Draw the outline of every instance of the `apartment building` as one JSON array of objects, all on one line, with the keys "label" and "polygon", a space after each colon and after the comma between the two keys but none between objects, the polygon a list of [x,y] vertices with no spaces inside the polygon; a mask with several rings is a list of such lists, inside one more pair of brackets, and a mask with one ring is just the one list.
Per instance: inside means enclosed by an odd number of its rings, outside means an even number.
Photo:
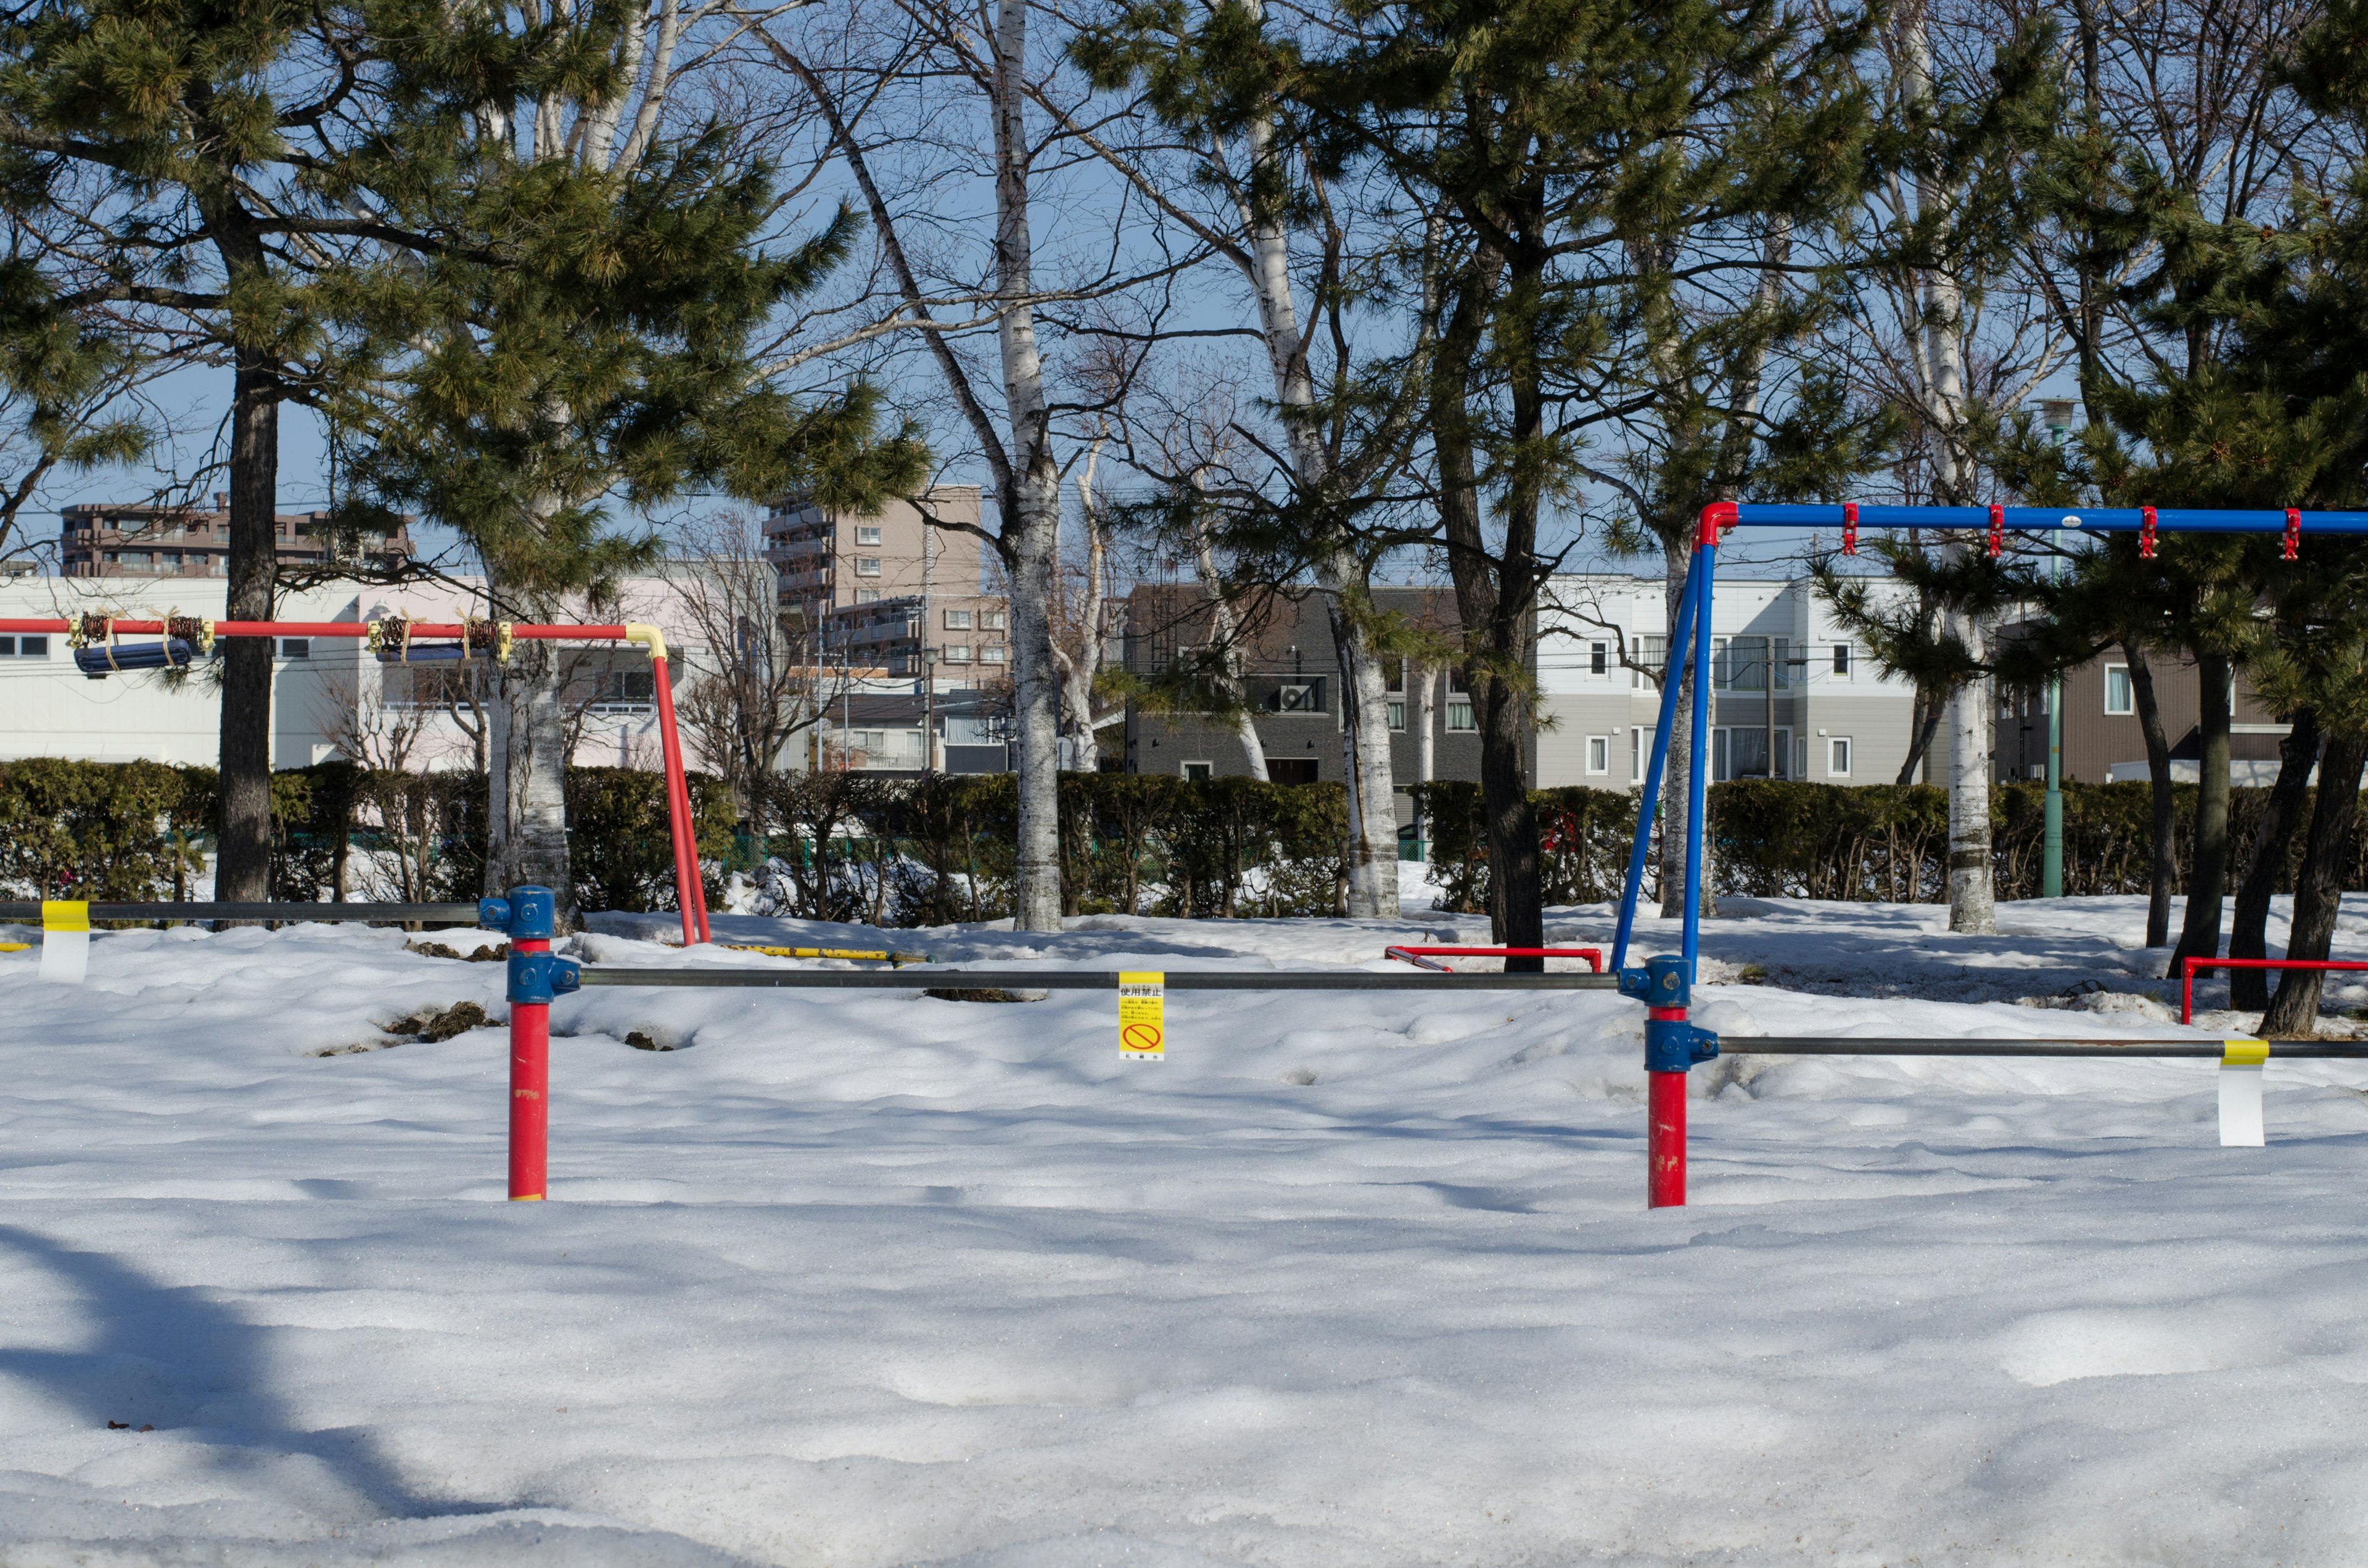
[{"label": "apartment building", "polygon": [[[1721,577],[1713,601],[1711,776],[1714,780],[1761,776],[1845,783],[1890,783],[1912,744],[1913,687],[1877,672],[1847,631],[1838,626],[1807,579],[1754,580]],[[1553,578],[1543,595],[1538,665],[1541,697],[1537,772],[1540,785],[1586,784],[1623,789],[1642,782],[1649,757],[1671,622],[1667,585],[1662,578],[1614,574],[1571,574]]]},{"label": "apartment building", "polygon": [[[212,509],[76,503],[62,510],[60,567],[69,578],[222,578],[226,574],[229,548],[228,495],[217,492]],[[325,512],[279,513],[275,529],[277,556],[283,565],[328,565],[347,548],[333,537]],[[366,534],[354,543],[352,559],[372,564],[394,564],[413,554],[406,522],[391,533]]]},{"label": "apartment building", "polygon": [[779,574],[779,605],[791,627],[809,638],[818,662],[871,669],[889,676],[919,676],[934,665],[937,680],[959,687],[1008,679],[1009,654],[1008,599],[987,592],[974,540],[931,525],[930,519],[975,528],[981,517],[981,493],[977,486],[946,485],[932,488],[917,503],[895,499],[872,515],[843,516],[794,497],[779,504],[762,524],[769,558]]}]

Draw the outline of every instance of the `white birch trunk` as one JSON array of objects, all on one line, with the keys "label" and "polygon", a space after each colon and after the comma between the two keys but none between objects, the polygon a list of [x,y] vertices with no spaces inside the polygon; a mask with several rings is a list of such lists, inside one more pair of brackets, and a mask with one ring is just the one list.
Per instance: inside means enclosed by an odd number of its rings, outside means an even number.
[{"label": "white birch trunk", "polygon": [[[488,846],[483,892],[498,897],[518,885],[539,885],[552,888],[564,919],[572,925],[575,909],[564,793],[567,740],[564,699],[564,672],[552,643],[521,640],[507,665],[495,666],[482,682],[488,784],[487,822]],[[555,619],[549,611],[538,611],[543,619]]]},{"label": "white birch trunk", "polygon": [[1270,779],[1262,741],[1247,703],[1243,654],[1238,643],[1238,622],[1222,592],[1223,582],[1205,525],[1197,516],[1190,524],[1196,570],[1201,585],[1211,599],[1211,636],[1212,644],[1222,651],[1225,690],[1234,706],[1238,741],[1244,750],[1248,775],[1262,783]]},{"label": "white birch trunk", "polygon": [[[1351,918],[1390,918],[1398,915],[1394,767],[1387,720],[1386,674],[1363,616],[1368,576],[1350,551],[1336,549],[1317,551],[1313,562],[1316,584],[1326,601],[1340,669],[1343,760],[1349,809],[1348,909]],[[1243,213],[1250,242],[1252,287],[1297,481],[1305,494],[1320,494],[1330,476],[1330,460],[1313,421],[1316,400],[1291,284],[1287,235],[1273,214],[1249,210]],[[1271,120],[1261,115],[1254,118],[1245,133],[1254,168],[1273,158]]]},{"label": "white birch trunk", "polygon": [[[1996,935],[1990,814],[1992,683],[1987,676],[1962,686],[1951,698],[1947,722],[1950,727],[1952,773],[1948,877],[1951,930],[1958,934]],[[1969,618],[1954,617],[1959,631],[1977,656],[1981,653],[1982,628]]]},{"label": "white birch trunk", "polygon": [[1099,455],[1104,441],[1099,437],[1090,447],[1077,482],[1086,549],[1085,579],[1080,603],[1077,652],[1063,659],[1063,689],[1068,729],[1088,754],[1096,747],[1092,692],[1102,653],[1107,547],[1105,522],[1096,485]]},{"label": "white birch trunk", "polygon": [[[1440,666],[1425,662],[1413,665],[1408,693],[1408,721],[1415,736],[1417,782],[1427,785],[1436,778],[1436,732],[1437,689],[1445,671]],[[1429,824],[1424,808],[1418,802],[1414,811],[1418,840],[1427,846],[1429,839]]]},{"label": "white birch trunk", "polygon": [[1057,932],[1061,927],[1058,828],[1058,690],[1050,612],[1057,571],[1060,479],[1053,447],[1042,366],[1030,300],[1033,286],[1024,89],[1028,9],[1025,0],[1001,0],[996,11],[992,100],[996,165],[996,252],[999,349],[1006,392],[1010,477],[1000,533],[1011,600],[1012,668],[1019,804],[1014,929]]}]

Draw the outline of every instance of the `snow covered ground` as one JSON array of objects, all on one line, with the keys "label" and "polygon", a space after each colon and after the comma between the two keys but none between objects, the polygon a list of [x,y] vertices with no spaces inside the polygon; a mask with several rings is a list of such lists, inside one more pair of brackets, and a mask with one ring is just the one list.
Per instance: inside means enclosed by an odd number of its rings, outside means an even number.
[{"label": "snow covered ground", "polygon": [[[1110,998],[1077,992],[1003,1006],[897,993],[591,991],[554,1006],[552,1202],[502,1202],[505,1043],[494,1026],[430,1044],[381,1032],[472,1002],[500,1019],[501,968],[406,953],[401,932],[315,928],[100,935],[83,989],[39,983],[32,952],[0,958],[0,1565],[125,1563],[1207,1564],[2357,1563],[2368,1556],[2368,1244],[2362,1222],[2368,1065],[2271,1062],[2267,1150],[2218,1149],[2210,1063],[1728,1059],[1694,1074],[1693,1208],[1644,1211],[1639,1010],[1606,994],[1178,994],[1166,1063],[1121,1063]],[[1705,927],[1704,1021],[1722,1031],[2173,1035],[2135,899],[2005,907],[1998,939],[1952,938],[1934,907],[1737,903]],[[1387,939],[1482,937],[1480,922],[1415,914],[1400,924],[1085,919],[1058,939],[963,927],[886,937],[942,960],[1170,967],[1374,963]],[[610,917],[582,945],[596,961],[776,963],[662,949],[667,918]],[[882,933],[724,916],[723,940],[870,942]],[[1608,938],[1604,910],[1554,918],[1555,940]],[[2348,907],[2338,951],[2368,949],[2366,903]],[[1675,945],[1653,920],[1639,952]]]}]

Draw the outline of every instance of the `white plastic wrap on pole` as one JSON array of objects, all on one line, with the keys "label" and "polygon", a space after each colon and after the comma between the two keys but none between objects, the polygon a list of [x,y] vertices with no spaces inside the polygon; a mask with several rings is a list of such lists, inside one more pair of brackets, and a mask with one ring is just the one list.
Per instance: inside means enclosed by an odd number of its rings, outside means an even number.
[{"label": "white plastic wrap on pole", "polygon": [[2266,1041],[2251,1040],[2226,1040],[2218,1078],[2220,1145],[2224,1147],[2265,1147],[2262,1074],[2270,1046]]},{"label": "white plastic wrap on pole", "polygon": [[87,903],[44,901],[41,907],[43,935],[38,975],[41,981],[80,985],[85,978],[90,933]]}]

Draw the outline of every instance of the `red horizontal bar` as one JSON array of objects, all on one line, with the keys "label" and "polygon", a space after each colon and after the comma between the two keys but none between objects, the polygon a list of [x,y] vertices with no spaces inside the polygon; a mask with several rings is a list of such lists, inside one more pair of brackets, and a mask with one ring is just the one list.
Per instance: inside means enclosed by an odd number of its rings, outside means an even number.
[{"label": "red horizontal bar", "polygon": [[[369,622],[333,622],[217,621],[212,629],[216,637],[366,637],[371,629]],[[627,628],[620,624],[595,625],[512,625],[514,638],[542,640],[621,641],[627,637]],[[0,619],[0,633],[70,632],[76,622],[54,619]],[[409,631],[415,638],[461,638],[467,629],[459,623],[413,622]],[[164,621],[116,619],[110,623],[117,633],[162,635],[167,630]]]},{"label": "red horizontal bar", "polygon": [[2190,973],[2202,969],[2294,969],[2346,971],[2368,970],[2368,961],[2231,959],[2188,958],[2181,961]]},{"label": "red horizontal bar", "polygon": [[1423,956],[1523,957],[1567,957],[1587,959],[1595,972],[1602,972],[1601,951],[1596,948],[1532,948],[1394,945],[1385,949],[1384,958],[1403,955],[1410,961]]},{"label": "red horizontal bar", "polygon": [[2181,1024],[2192,1024],[2193,983],[2197,971],[2202,969],[2310,970],[2324,971],[2368,971],[2368,962],[2328,960],[2313,960],[2189,957],[2181,960],[2180,975],[2182,989]]}]

